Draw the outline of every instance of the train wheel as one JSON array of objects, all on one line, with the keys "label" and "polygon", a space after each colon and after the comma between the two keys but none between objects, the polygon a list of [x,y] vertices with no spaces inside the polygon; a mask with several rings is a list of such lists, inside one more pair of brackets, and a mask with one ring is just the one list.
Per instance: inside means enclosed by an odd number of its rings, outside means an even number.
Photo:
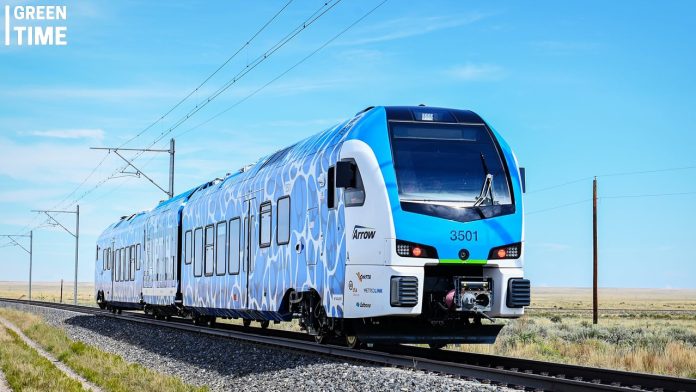
[{"label": "train wheel", "polygon": [[106,308],[106,304],[102,302],[103,303],[100,303],[98,304],[99,308],[103,310],[104,309]]},{"label": "train wheel", "polygon": [[316,343],[321,344],[326,344],[328,338],[326,334],[320,334],[314,336],[315,340]]},{"label": "train wheel", "polygon": [[260,325],[262,329],[267,329],[270,323],[270,321],[268,320],[264,320],[260,322]]},{"label": "train wheel", "polygon": [[243,319],[243,326],[245,327],[249,327],[251,324],[251,320],[249,319]]},{"label": "train wheel", "polygon": [[121,313],[122,315],[122,309],[117,309],[116,313],[120,315]]},{"label": "train wheel", "polygon": [[357,336],[353,335],[346,335],[345,338],[346,344],[349,348],[354,349],[359,349],[361,345],[361,343]]},{"label": "train wheel", "polygon": [[206,325],[209,327],[214,327],[216,323],[216,318],[214,317],[210,316],[206,318]]},{"label": "train wheel", "polygon": [[436,350],[444,348],[448,344],[440,343],[429,343],[429,347],[432,349]]}]

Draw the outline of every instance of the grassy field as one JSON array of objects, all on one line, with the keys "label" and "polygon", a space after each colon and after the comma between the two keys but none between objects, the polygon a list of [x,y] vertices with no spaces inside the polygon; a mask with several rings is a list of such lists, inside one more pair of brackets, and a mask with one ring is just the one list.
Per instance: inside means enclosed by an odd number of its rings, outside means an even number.
[{"label": "grassy field", "polygon": [[[600,288],[598,292],[599,309],[627,309],[646,310],[650,309],[659,310],[671,309],[682,310],[696,310],[696,289],[632,289]],[[586,309],[592,307],[592,288],[533,288],[531,307],[566,309]]]},{"label": "grassy field", "polygon": [[[48,325],[39,317],[32,314],[4,308],[0,308],[0,316],[11,322],[21,329],[27,336],[83,377],[106,391],[122,392],[131,391],[151,391],[166,392],[205,391],[207,388],[198,388],[185,384],[178,378],[154,372],[139,365],[126,362],[119,356],[101,351],[94,347],[69,339],[62,330]],[[71,390],[58,387],[38,388],[35,390]],[[26,360],[12,361],[19,366],[23,366]]]},{"label": "grassy field", "polygon": [[[32,282],[32,300],[52,302],[59,302],[61,297],[61,291],[60,282]],[[28,299],[28,282],[22,282],[0,281],[0,297],[18,299]],[[94,283],[78,282],[78,303],[82,305],[96,306],[94,295]],[[63,287],[63,303],[73,303],[73,283],[65,281]]]},{"label": "grassy field", "polygon": [[80,383],[69,378],[59,370],[48,360],[40,356],[35,350],[28,346],[13,332],[0,325],[0,368],[5,375],[8,383],[12,390],[23,391],[83,391]]}]

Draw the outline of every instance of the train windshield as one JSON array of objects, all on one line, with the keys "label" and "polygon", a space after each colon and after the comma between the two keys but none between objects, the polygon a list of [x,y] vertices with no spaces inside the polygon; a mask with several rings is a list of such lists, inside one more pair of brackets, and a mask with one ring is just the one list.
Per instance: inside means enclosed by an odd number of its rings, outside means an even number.
[{"label": "train windshield", "polygon": [[488,129],[483,125],[403,123],[392,122],[391,127],[392,145],[399,195],[402,202],[436,204],[452,207],[478,207],[510,205],[512,201],[507,174],[497,147]]}]

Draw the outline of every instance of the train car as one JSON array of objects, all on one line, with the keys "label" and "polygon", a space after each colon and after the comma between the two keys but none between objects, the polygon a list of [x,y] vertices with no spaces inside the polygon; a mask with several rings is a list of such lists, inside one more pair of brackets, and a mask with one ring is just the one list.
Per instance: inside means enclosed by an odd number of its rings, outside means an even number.
[{"label": "train car", "polygon": [[[160,276],[167,290],[142,290],[141,305],[157,314],[178,315],[211,324],[219,317],[243,319],[245,325],[257,320],[263,325],[295,319],[321,343],[326,337],[343,336],[348,344],[420,342],[437,347],[450,343],[493,343],[502,326],[491,322],[494,318],[520,318],[529,302],[530,285],[523,272],[523,231],[522,196],[524,179],[512,150],[497,132],[471,111],[418,106],[414,107],[370,107],[346,121],[266,157],[222,179],[207,182],[143,215],[147,228],[143,238],[162,238],[161,256],[151,256],[153,247],[145,246],[145,260],[164,258],[172,273]],[[168,216],[154,220],[154,213]]]}]

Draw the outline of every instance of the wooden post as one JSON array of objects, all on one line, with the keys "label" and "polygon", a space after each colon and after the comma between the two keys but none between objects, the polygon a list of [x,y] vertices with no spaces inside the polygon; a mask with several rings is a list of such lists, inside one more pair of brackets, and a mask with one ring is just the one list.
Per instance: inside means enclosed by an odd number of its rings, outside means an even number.
[{"label": "wooden post", "polygon": [[598,324],[598,265],[597,222],[597,178],[595,177],[593,181],[593,324]]},{"label": "wooden post", "polygon": [[61,279],[60,292],[60,303],[64,302],[63,301],[63,279]]}]

